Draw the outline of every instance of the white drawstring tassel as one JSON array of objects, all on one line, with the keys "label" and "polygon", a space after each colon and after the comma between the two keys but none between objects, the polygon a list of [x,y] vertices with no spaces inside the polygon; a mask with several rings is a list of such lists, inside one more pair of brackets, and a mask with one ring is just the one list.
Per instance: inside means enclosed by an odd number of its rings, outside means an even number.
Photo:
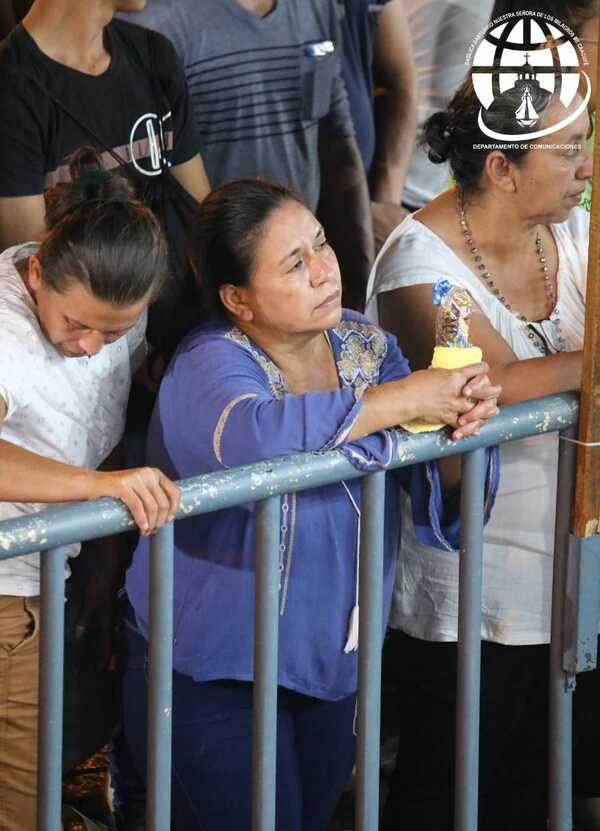
[{"label": "white drawstring tassel", "polygon": [[344,653],[348,654],[358,650],[359,638],[359,585],[360,563],[361,511],[360,510],[349,489],[343,480],[341,483],[346,491],[357,514],[356,566],[355,602],[350,615],[346,642],[344,648]]},{"label": "white drawstring tassel", "polygon": [[358,649],[359,623],[359,604],[353,606],[350,617],[347,639],[344,648],[344,652],[347,654]]}]

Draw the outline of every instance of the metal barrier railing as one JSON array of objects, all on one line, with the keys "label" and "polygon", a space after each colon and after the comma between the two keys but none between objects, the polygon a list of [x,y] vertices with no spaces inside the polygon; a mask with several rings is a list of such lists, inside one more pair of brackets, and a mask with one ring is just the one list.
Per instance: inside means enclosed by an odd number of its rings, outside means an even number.
[{"label": "metal barrier railing", "polygon": [[[384,471],[366,474],[355,469],[338,451],[290,456],[182,481],[182,503],[176,520],[253,501],[257,502],[253,764],[253,831],[275,831],[275,811],[279,550],[279,495],[363,476],[362,491],[361,564],[359,594],[360,615],[356,825],[357,831],[377,831],[379,819],[379,756],[382,619]],[[565,393],[507,407],[476,436],[453,443],[445,432],[416,435],[400,434],[399,452],[389,469],[463,453],[462,474],[455,831],[477,831],[480,647],[485,447],[557,430],[565,434],[578,422],[578,397]],[[102,499],[92,502],[57,507],[0,523],[0,560],[41,550],[41,605],[39,790],[38,831],[60,829],[62,726],[64,605],[64,545],[123,532],[133,526],[129,513],[118,500]],[[148,724],[147,831],[168,831],[170,824],[173,593],[173,526],[171,522],[152,537],[150,549],[149,703]],[[560,450],[552,618],[550,752],[551,831],[571,831],[571,709],[573,685],[563,669],[563,597],[565,588],[568,529],[574,467],[574,444],[561,441]]]}]

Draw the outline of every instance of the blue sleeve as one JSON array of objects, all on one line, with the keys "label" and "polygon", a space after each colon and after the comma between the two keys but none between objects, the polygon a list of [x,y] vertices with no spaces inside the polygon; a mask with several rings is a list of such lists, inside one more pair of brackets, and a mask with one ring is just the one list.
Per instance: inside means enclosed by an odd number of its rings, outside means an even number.
[{"label": "blue sleeve", "polygon": [[[391,462],[397,446],[395,430],[385,430],[354,442],[345,441],[362,408],[362,394],[367,385],[355,384],[324,392],[311,392],[299,395],[279,393],[282,378],[274,373],[274,366],[228,337],[204,335],[193,347],[180,353],[161,385],[159,407],[163,430],[173,434],[168,443],[181,448],[176,465],[181,476],[253,463],[281,455],[339,449],[354,466],[360,469],[376,469]],[[410,370],[392,335],[385,336],[380,371],[372,374],[370,383],[383,383],[404,377]]]},{"label": "blue sleeve", "polygon": [[[435,461],[412,466],[404,470],[403,483],[410,493],[414,526],[417,538],[423,544],[451,551],[460,548],[460,501],[456,498],[460,492],[443,498],[437,463]],[[499,447],[491,447],[486,450],[487,466],[484,501],[484,524],[488,521],[496,498],[499,481]]]},{"label": "blue sleeve", "polygon": [[[366,470],[373,469],[390,463],[396,455],[398,447],[398,435],[396,429],[387,429],[365,437],[355,442],[348,442],[341,445],[340,450],[355,467]],[[397,339],[389,333],[385,333],[386,339],[386,354],[379,373],[378,385],[402,379],[411,373],[409,363],[402,353],[397,343]],[[353,315],[358,320],[367,320],[361,316]]]},{"label": "blue sleeve", "polygon": [[[222,337],[207,338],[190,351],[180,355],[161,386],[160,408],[163,431],[170,430],[177,445],[183,441],[181,456],[186,454],[195,473],[244,465],[287,454],[333,449],[341,444],[354,423],[362,407],[361,399],[352,388],[277,397],[271,389],[267,372],[245,348]],[[176,466],[187,475],[192,475],[186,462]]]}]

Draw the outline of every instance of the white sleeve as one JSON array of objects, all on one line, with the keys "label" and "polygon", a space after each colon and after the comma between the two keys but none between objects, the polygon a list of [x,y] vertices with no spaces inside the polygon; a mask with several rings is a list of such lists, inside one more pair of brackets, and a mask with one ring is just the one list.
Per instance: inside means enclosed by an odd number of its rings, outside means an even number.
[{"label": "white sleeve", "polygon": [[366,316],[378,323],[377,296],[383,293],[410,286],[436,283],[440,279],[446,278],[454,285],[462,285],[463,281],[455,280],[457,269],[452,265],[457,258],[441,241],[430,234],[416,221],[409,215],[390,236],[377,257],[368,281],[366,305]]},{"label": "white sleeve", "polygon": [[[0,396],[4,401],[6,408],[5,420],[11,418],[19,407],[18,403],[22,398],[22,391],[24,380],[22,362],[18,359],[22,346],[20,347],[18,335],[5,328],[0,334]],[[0,322],[0,330],[3,326]]]}]

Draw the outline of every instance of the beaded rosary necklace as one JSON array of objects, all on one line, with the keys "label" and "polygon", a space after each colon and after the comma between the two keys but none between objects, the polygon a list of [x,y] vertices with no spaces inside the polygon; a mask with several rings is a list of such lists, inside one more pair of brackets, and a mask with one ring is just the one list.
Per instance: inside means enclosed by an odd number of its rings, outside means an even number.
[{"label": "beaded rosary necklace", "polygon": [[[468,249],[474,260],[478,274],[493,295],[501,302],[503,306],[525,325],[528,338],[535,342],[536,347],[544,355],[550,352],[545,338],[526,317],[511,305],[496,284],[491,274],[487,268],[467,222],[462,189],[457,189],[457,201],[461,231]],[[553,287],[548,265],[540,235],[537,232],[535,241],[536,251],[540,264],[547,296],[554,309],[556,305],[556,295]],[[566,345],[560,325],[560,319],[558,317],[549,320],[555,327],[557,339],[557,346],[555,351],[566,351]]]}]

